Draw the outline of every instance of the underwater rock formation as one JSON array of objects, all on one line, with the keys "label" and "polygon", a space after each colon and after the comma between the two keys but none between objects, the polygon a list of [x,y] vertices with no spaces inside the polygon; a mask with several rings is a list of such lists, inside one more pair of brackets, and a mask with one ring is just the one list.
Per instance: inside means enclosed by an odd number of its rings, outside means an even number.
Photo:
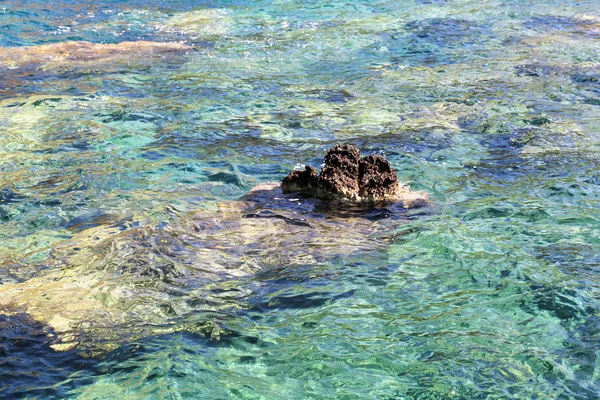
[{"label": "underwater rock formation", "polygon": [[[92,355],[113,349],[124,341],[182,330],[198,332],[216,339],[226,327],[226,316],[246,307],[248,299],[262,283],[260,277],[279,273],[282,268],[293,274],[294,266],[301,266],[299,274],[313,266],[321,268],[326,260],[381,250],[390,232],[403,223],[406,209],[426,204],[428,197],[423,193],[410,191],[398,183],[397,175],[384,156],[374,155],[361,158],[359,150],[349,145],[337,145],[325,156],[325,165],[320,174],[312,166],[291,173],[282,183],[265,183],[255,187],[239,200],[218,202],[215,208],[179,215],[165,227],[137,216],[126,224],[107,219],[94,226],[78,230],[69,240],[54,244],[50,256],[30,279],[0,285],[0,315],[23,314],[56,332],[51,348],[58,350],[77,348]],[[386,208],[371,207],[374,202],[386,201]],[[299,199],[296,192],[318,195]],[[343,208],[335,199],[348,202]],[[360,207],[365,201],[369,207]]]},{"label": "underwater rock formation", "polygon": [[305,170],[295,170],[282,180],[282,189],[284,193],[300,193],[307,196],[321,199],[370,204],[393,201],[404,202],[406,208],[418,207],[426,204],[428,200],[428,194],[419,192],[410,192],[408,188],[399,184],[396,172],[385,157],[381,155],[372,155],[361,157],[359,149],[349,144],[338,144],[329,150],[324,160],[324,165],[319,175],[313,166],[305,166]]},{"label": "underwater rock formation", "polygon": [[[125,341],[153,335],[184,330],[196,332],[215,338],[226,333],[227,315],[247,307],[247,301],[262,283],[263,278],[283,273],[298,278],[311,271],[311,267],[320,268],[320,274],[328,274],[322,266],[332,259],[380,251],[387,246],[391,232],[407,221],[402,203],[393,203],[384,209],[327,208],[328,202],[313,198],[298,199],[295,194],[284,194],[279,183],[266,183],[255,187],[240,200],[221,202],[213,209],[183,214],[165,227],[143,221],[125,226],[115,222],[105,221],[100,225],[77,232],[70,240],[54,245],[49,259],[45,260],[39,274],[25,281],[0,285],[0,315],[24,314],[55,332],[52,348],[56,350],[78,349],[92,355],[113,349]],[[300,171],[309,182],[315,178],[316,170]]]},{"label": "underwater rock formation", "polygon": [[191,47],[180,43],[170,43],[143,41],[122,42],[117,44],[100,44],[83,41],[73,41],[23,47],[0,47],[0,68],[9,70],[21,68],[38,68],[45,69],[50,67],[73,66],[90,66],[94,68],[115,63],[127,63],[137,60],[144,60],[150,58],[162,57],[170,53],[181,53],[191,50]]}]

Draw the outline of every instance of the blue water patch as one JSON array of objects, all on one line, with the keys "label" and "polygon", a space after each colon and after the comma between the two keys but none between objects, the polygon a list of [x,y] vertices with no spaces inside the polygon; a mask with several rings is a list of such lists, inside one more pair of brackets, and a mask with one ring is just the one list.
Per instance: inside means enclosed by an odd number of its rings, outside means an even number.
[{"label": "blue water patch", "polygon": [[590,25],[594,25],[595,21],[577,17],[550,15],[536,15],[526,22],[525,26],[531,29],[543,31],[565,31],[574,34],[578,34],[592,38],[598,38],[600,35],[597,30],[589,29]]},{"label": "blue water patch", "polygon": [[21,314],[11,316],[0,316],[0,394],[7,399],[25,399],[41,397],[48,399],[58,399],[67,397],[77,385],[69,381],[73,373],[78,377],[79,384],[92,384],[97,361],[80,356],[76,351],[59,352],[52,350],[51,346],[55,340],[55,333],[51,330]]},{"label": "blue water patch", "polygon": [[[397,1],[119,1],[88,2],[65,0],[51,3],[6,0],[0,6],[0,310],[18,306],[17,314],[0,315],[0,398],[445,399],[532,398],[591,399],[600,397],[598,377],[600,212],[598,25],[597,1],[506,2],[437,0]],[[327,204],[266,189],[264,195],[246,195],[254,185],[280,181],[289,171],[309,164],[319,169],[328,148],[344,141],[358,146],[363,154],[384,154],[408,188],[427,191],[432,203],[418,210],[392,204],[368,208]],[[69,351],[54,345],[70,341],[71,332],[79,342]],[[90,41],[91,45],[46,46],[71,41]],[[136,42],[128,52],[123,41]]]}]

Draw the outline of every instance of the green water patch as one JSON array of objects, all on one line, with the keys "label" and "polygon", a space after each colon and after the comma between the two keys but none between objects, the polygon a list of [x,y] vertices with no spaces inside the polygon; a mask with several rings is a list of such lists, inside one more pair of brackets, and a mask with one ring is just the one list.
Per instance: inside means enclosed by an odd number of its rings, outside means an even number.
[{"label": "green water patch", "polygon": [[[450,1],[187,2],[108,2],[94,5],[62,0],[52,10],[38,2],[4,2],[0,11],[3,54],[19,54],[6,47],[86,40],[96,44],[128,41],[183,42],[190,48],[176,55],[117,57],[114,62],[31,63],[18,69],[21,59],[2,65],[0,119],[0,301],[13,296],[38,323],[4,319],[0,350],[10,353],[10,382],[0,388],[4,397],[117,398],[313,398],[376,399],[597,398],[599,377],[598,362],[599,146],[597,2]],[[241,210],[239,200],[254,184],[281,180],[291,169],[307,164],[318,167],[328,147],[343,141],[356,144],[364,154],[386,154],[402,182],[431,194],[432,206],[421,210],[375,209],[368,212],[309,205],[302,200],[255,202]],[[93,59],[110,49],[91,46]]]},{"label": "green water patch", "polygon": [[[319,282],[330,289],[355,289],[340,296],[312,289],[320,279],[308,276],[300,281],[303,270],[289,271],[276,281],[276,292],[266,295],[266,307],[246,312],[246,317],[228,321],[229,334],[214,342],[188,334],[160,337],[134,344],[142,349],[150,342],[153,353],[131,351],[126,361],[110,360],[106,363],[116,373],[81,392],[81,396],[91,396],[98,390],[122,390],[121,382],[133,373],[141,378],[133,390],[137,393],[178,393],[183,396],[201,393],[220,393],[231,396],[264,396],[268,398],[283,393],[292,398],[349,396],[421,398],[425,396],[471,398],[523,396],[557,396],[567,393],[578,396],[571,388],[578,388],[579,384],[565,364],[556,363],[552,349],[561,349],[566,342],[571,361],[589,365],[589,353],[576,349],[578,341],[560,323],[562,319],[544,314],[545,302],[538,296],[541,314],[524,306],[525,311],[519,311],[520,293],[527,292],[526,286],[520,285],[500,289],[491,287],[486,283],[457,283],[455,288],[444,285],[452,271],[435,270],[435,264],[443,268],[449,264],[430,260],[419,268],[419,259],[410,258],[399,265],[397,260],[373,271],[372,262],[339,263],[331,270],[338,278],[335,285],[330,277]],[[229,385],[210,385],[214,379],[225,379]],[[583,396],[593,394],[593,387],[579,392]],[[205,361],[196,369],[195,357]],[[153,363],[151,370],[143,368],[151,359]],[[477,360],[477,368],[472,368],[473,360]]]}]

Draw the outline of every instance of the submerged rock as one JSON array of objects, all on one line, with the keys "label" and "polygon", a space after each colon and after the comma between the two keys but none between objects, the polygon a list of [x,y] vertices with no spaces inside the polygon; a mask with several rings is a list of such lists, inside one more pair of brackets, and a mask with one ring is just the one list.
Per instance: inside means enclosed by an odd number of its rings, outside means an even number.
[{"label": "submerged rock", "polygon": [[24,47],[0,47],[0,68],[9,70],[23,68],[38,68],[43,69],[70,66],[83,66],[96,68],[118,64],[127,64],[133,61],[151,58],[160,58],[173,53],[184,53],[192,49],[191,47],[181,43],[165,42],[139,41],[123,42],[115,44],[101,44],[82,41],[71,41]]},{"label": "submerged rock", "polygon": [[[381,251],[387,246],[390,233],[406,221],[402,203],[394,203],[385,208],[326,207],[332,202],[311,198],[300,199],[294,194],[284,194],[279,183],[265,183],[254,188],[240,200],[220,202],[216,208],[183,214],[166,227],[143,221],[127,228],[110,221],[76,232],[70,240],[54,245],[49,259],[45,260],[39,274],[25,281],[0,285],[0,314],[11,315],[23,313],[57,333],[51,347],[57,350],[79,349],[92,354],[113,349],[124,342],[147,336],[183,330],[206,332],[205,326],[212,327],[208,333],[213,338],[218,337],[221,327],[226,331],[228,318],[244,309],[266,279],[265,288],[270,286],[268,278],[282,273],[294,279],[307,279],[314,267],[322,274],[327,274],[326,264],[332,259]],[[316,170],[309,168],[294,175],[308,187],[316,180]]]},{"label": "submerged rock", "polygon": [[306,166],[304,171],[300,170],[292,171],[282,182],[283,193],[301,193],[309,197],[314,197],[323,200],[372,204],[384,202],[403,202],[406,208],[411,208],[425,205],[428,201],[428,194],[420,192],[410,192],[407,187],[400,185],[396,172],[385,157],[381,155],[372,155],[361,157],[360,152],[356,147],[348,144],[338,144],[329,150],[325,158],[325,162],[320,175],[312,166]]},{"label": "submerged rock", "polygon": [[[126,226],[104,217],[92,225],[81,226],[70,240],[54,244],[49,258],[44,260],[38,274],[24,281],[0,284],[0,315],[25,314],[56,332],[51,348],[57,350],[80,349],[91,354],[111,350],[128,340],[182,330],[198,332],[217,338],[222,327],[226,330],[228,317],[248,307],[248,301],[262,284],[262,277],[276,276],[281,271],[300,279],[313,267],[322,269],[328,260],[385,249],[389,234],[405,221],[404,209],[426,204],[427,197],[425,193],[411,192],[399,184],[394,170],[383,156],[375,155],[360,158],[360,151],[351,145],[338,145],[329,151],[320,175],[313,166],[291,173],[282,183],[266,183],[255,187],[239,200],[221,202],[215,208],[179,215],[165,226],[139,218]],[[373,203],[382,200],[393,200],[383,208],[373,207],[365,208],[355,201]],[[352,200],[344,208],[331,199]],[[297,192],[318,195],[298,199]]]}]

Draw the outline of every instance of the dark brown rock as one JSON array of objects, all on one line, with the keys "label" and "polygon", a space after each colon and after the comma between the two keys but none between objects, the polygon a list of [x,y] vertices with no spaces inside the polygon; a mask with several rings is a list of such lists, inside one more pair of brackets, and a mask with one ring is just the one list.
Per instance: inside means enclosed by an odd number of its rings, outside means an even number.
[{"label": "dark brown rock", "polygon": [[283,193],[305,192],[318,190],[318,172],[314,167],[306,165],[304,171],[300,170],[295,170],[289,173],[288,176],[283,179],[281,187],[282,186]]},{"label": "dark brown rock", "polygon": [[325,158],[325,164],[319,176],[319,184],[323,192],[320,197],[330,197],[322,194],[330,194],[334,197],[343,197],[354,200],[358,200],[359,190],[358,180],[359,176],[359,168],[360,152],[356,147],[346,144],[339,145],[339,144],[329,150]]},{"label": "dark brown rock", "polygon": [[372,201],[379,199],[389,198],[397,194],[399,190],[399,185],[396,172],[391,166],[386,158],[380,155],[370,155],[359,159],[359,176],[358,181],[359,191],[359,195],[363,200]]},{"label": "dark brown rock", "polygon": [[285,193],[299,192],[309,196],[327,200],[335,200],[372,203],[397,199],[400,193],[408,193],[407,188],[401,186],[398,181],[397,174],[385,157],[381,155],[372,155],[360,158],[360,151],[354,146],[347,144],[338,144],[329,150],[325,158],[325,162],[321,172],[318,176],[316,169],[307,165],[304,170],[292,171],[282,182],[282,188]]}]

